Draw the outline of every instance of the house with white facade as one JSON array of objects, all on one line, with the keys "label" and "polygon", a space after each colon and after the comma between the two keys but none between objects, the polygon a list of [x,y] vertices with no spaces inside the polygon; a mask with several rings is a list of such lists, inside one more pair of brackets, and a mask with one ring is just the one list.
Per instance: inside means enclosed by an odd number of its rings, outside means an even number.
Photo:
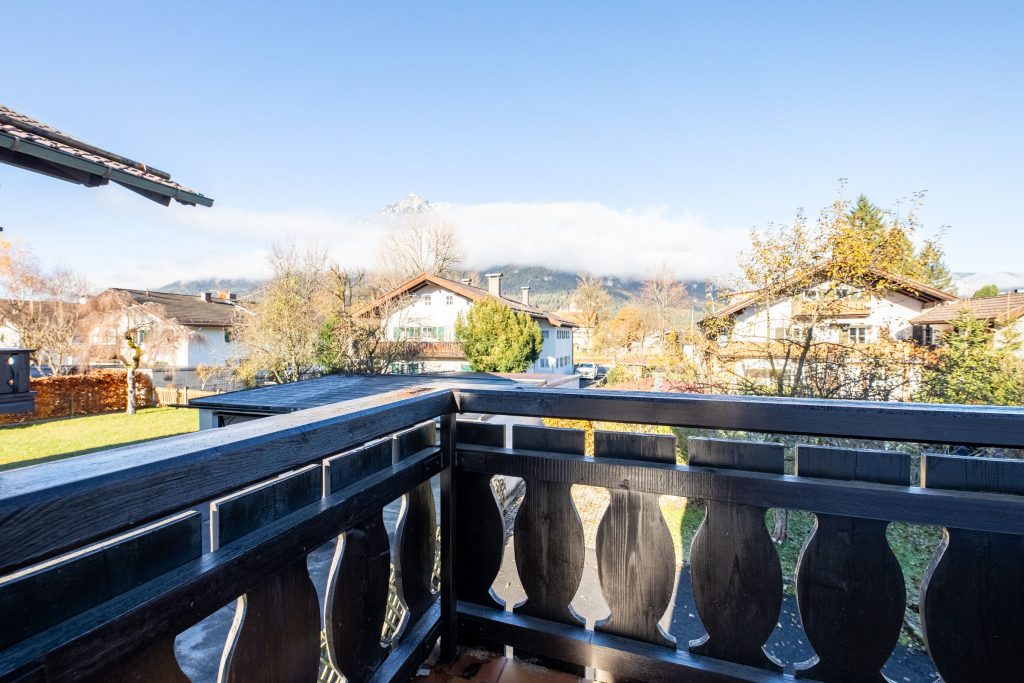
[{"label": "house with white facade", "polygon": [[[926,312],[958,300],[955,295],[915,280],[877,270],[876,286],[866,289],[813,277],[806,278],[807,284],[794,294],[768,301],[762,291],[738,292],[725,308],[708,314],[700,325],[706,330],[714,329],[709,322],[714,321],[723,361],[729,364],[727,370],[735,376],[755,381],[769,380],[772,369],[768,356],[768,345],[802,340],[811,325],[815,342],[832,342],[838,344],[863,345],[892,340],[922,343],[921,328],[917,320]],[[829,306],[817,306],[818,301],[827,295],[831,300]]]},{"label": "house with white facade", "polygon": [[529,287],[522,287],[519,300],[504,295],[501,288],[502,273],[487,274],[487,289],[475,286],[470,279],[457,281],[425,273],[406,282],[353,313],[358,317],[373,311],[388,310],[385,328],[392,339],[416,341],[416,358],[408,366],[393,369],[397,372],[433,372],[470,371],[470,365],[455,337],[455,321],[460,314],[465,315],[474,302],[490,297],[497,299],[517,312],[527,313],[539,324],[542,337],[542,354],[525,372],[545,374],[574,374],[573,335],[575,323],[531,305],[529,298]]},{"label": "house with white facade", "polygon": [[[199,387],[201,383],[196,369],[205,366],[226,368],[228,362],[237,356],[237,343],[233,337],[233,329],[238,315],[248,313],[231,292],[205,292],[198,295],[142,290],[111,288],[97,296],[116,295],[131,304],[124,315],[136,318],[130,324],[116,316],[107,316],[100,322],[93,322],[84,333],[89,347],[102,348],[122,344],[118,338],[126,328],[136,329],[135,338],[143,350],[140,370],[150,375],[155,386]],[[94,354],[90,364],[96,366],[112,365],[101,353]],[[209,384],[227,384],[227,372],[222,372],[223,377],[216,378]]]}]

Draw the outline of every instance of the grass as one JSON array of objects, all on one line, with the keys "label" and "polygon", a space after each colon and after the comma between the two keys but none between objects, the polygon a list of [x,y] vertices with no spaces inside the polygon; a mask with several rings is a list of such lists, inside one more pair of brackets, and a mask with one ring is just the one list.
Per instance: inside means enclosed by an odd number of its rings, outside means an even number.
[{"label": "grass", "polygon": [[141,409],[135,416],[121,413],[58,419],[24,425],[14,425],[0,428],[0,470],[29,465],[95,451],[194,431],[198,431],[198,411],[191,409],[163,408]]}]

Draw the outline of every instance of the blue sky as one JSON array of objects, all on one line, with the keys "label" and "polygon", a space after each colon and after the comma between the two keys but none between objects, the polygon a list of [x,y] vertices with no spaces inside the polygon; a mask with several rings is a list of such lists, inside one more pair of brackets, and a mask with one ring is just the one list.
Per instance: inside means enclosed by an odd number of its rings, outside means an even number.
[{"label": "blue sky", "polygon": [[[0,81],[0,102],[103,147],[152,164],[217,200],[213,209],[158,206],[117,187],[88,190],[0,165],[0,226],[33,246],[46,262],[84,269],[97,284],[157,285],[179,276],[258,274],[268,241],[288,235],[324,243],[343,261],[365,262],[373,257],[372,232],[362,218],[411,192],[448,205],[477,265],[505,256],[582,269],[570,245],[596,242],[593,269],[639,274],[664,262],[686,278],[732,269],[734,253],[748,228],[789,220],[798,206],[814,212],[834,198],[837,178],[849,178],[847,194],[863,192],[885,208],[916,190],[929,191],[922,216],[928,232],[944,229],[949,263],[956,270],[1022,272],[1024,121],[1022,3],[471,3],[37,2],[6,6],[2,19],[8,64]],[[129,260],[116,257],[131,242],[140,248]]]}]

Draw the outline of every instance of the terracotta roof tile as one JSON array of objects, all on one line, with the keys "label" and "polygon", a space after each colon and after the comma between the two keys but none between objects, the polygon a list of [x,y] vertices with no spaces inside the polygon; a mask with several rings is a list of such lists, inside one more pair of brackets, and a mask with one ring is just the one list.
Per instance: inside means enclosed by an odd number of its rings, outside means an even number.
[{"label": "terracotta roof tile", "polygon": [[967,311],[973,318],[981,320],[994,320],[1000,322],[1011,320],[1024,315],[1024,293],[1009,293],[1003,295],[973,299],[964,299],[937,306],[926,310],[911,320],[912,324],[948,324],[958,317],[963,311]]}]

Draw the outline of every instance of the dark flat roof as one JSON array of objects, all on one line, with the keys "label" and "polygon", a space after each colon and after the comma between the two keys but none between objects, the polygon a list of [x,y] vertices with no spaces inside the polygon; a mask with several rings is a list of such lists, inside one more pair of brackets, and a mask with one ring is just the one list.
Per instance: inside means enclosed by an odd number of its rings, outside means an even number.
[{"label": "dark flat roof", "polygon": [[495,385],[507,387],[516,385],[543,386],[560,383],[570,379],[573,375],[551,375],[535,374],[511,375],[495,373],[476,373],[472,372],[404,375],[333,375],[286,384],[266,386],[214,395],[190,400],[188,404],[192,407],[229,411],[271,413],[285,413],[378,394],[391,391],[429,386],[443,386],[473,384]]}]

